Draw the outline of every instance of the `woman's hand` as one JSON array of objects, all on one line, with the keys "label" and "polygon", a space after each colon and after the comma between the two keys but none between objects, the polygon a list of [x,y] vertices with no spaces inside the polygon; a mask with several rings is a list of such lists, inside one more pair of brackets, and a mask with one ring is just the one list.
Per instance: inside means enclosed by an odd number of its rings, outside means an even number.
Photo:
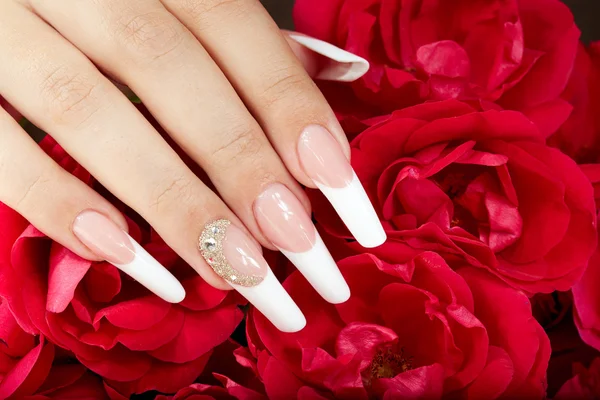
[{"label": "woman's hand", "polygon": [[[321,189],[359,242],[366,247],[378,246],[386,236],[370,203],[348,162],[349,146],[335,116],[305,70],[322,78],[350,80],[365,72],[365,60],[314,39],[290,33],[281,33],[257,0],[58,0],[7,0],[0,3],[0,93],[15,109],[52,136],[109,190],[143,216],[166,242],[210,284],[222,288],[234,286],[282,331],[297,331],[306,324],[302,313],[273,276],[257,244],[284,252],[325,299],[335,303],[347,300],[349,289],[311,222],[309,203],[300,184]],[[126,234],[127,224],[121,214],[106,200],[52,162],[5,111],[0,109],[0,200],[19,212],[39,229],[85,259],[109,261],[169,302],[180,302],[186,293],[174,277]],[[218,195],[197,178],[161,136],[106,76],[131,87],[177,144],[205,170]]]}]

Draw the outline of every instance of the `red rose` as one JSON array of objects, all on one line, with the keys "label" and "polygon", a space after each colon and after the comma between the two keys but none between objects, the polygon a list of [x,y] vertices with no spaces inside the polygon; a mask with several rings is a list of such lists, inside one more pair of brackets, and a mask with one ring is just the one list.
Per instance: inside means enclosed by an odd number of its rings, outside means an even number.
[{"label": "red rose", "polygon": [[480,101],[484,108],[491,107],[485,103],[494,102],[506,109],[513,109],[535,114],[543,111],[552,132],[568,117],[570,107],[558,97],[565,87],[572,69],[580,33],[568,8],[558,0],[496,0],[475,2],[466,0],[448,2],[443,0],[375,0],[355,1],[333,0],[298,0],[294,9],[295,23],[299,31],[330,42],[367,59],[372,64],[369,72],[351,86],[355,98],[349,98],[338,83],[332,97],[348,106],[360,99],[366,104],[353,107],[357,113],[383,114],[428,100],[458,99]]},{"label": "red rose", "polygon": [[[579,331],[580,335],[584,342],[600,351],[600,294],[597,286],[600,281],[600,250],[596,249],[581,280],[573,287],[574,309],[574,319]],[[589,178],[594,187],[595,197],[598,208],[600,211],[600,164],[589,164],[581,167]]]},{"label": "red rose", "polygon": [[[569,289],[580,277],[596,246],[595,209],[591,185],[574,161],[557,150],[547,146],[535,125],[519,113],[512,111],[494,111],[478,112],[467,104],[451,100],[440,102],[431,102],[397,111],[389,117],[373,119],[365,123],[366,129],[351,142],[353,165],[383,220],[389,239],[387,243],[372,251],[383,259],[408,247],[444,253],[444,257],[463,259],[476,266],[489,269],[509,283],[530,293]],[[320,195],[313,191],[313,208],[318,221],[329,234],[347,239],[351,237]]]},{"label": "red rose", "polygon": [[[0,203],[0,220],[2,224],[0,235],[0,296],[6,298],[19,324],[30,334],[41,334],[50,341],[72,352],[83,365],[103,377],[113,389],[125,396],[152,390],[169,393],[193,382],[203,369],[213,348],[227,339],[244,316],[238,306],[241,299],[235,293],[220,291],[209,286],[163,242],[159,236],[140,217],[115,200],[116,205],[128,217],[130,235],[160,262],[174,273],[186,288],[187,298],[180,304],[166,303],[107,263],[95,263],[82,259],[44,235],[13,211]],[[110,195],[50,138],[46,137],[41,146],[64,168],[110,199]]]},{"label": "red rose", "polygon": [[582,364],[574,364],[573,371],[575,376],[564,384],[560,390],[554,398],[556,400],[588,399],[592,400],[600,397],[600,358],[596,358],[592,363],[589,369],[586,369]]},{"label": "red rose", "polygon": [[550,353],[549,341],[543,330],[533,317],[527,297],[484,270],[468,267],[453,271],[438,254],[427,252],[392,264],[366,254],[346,258],[338,263],[353,293],[349,301],[339,305],[329,304],[319,297],[298,272],[292,273],[283,285],[306,315],[308,323],[304,330],[293,334],[280,333],[259,313],[252,309],[248,321],[248,336],[251,350],[258,358],[258,369],[269,398],[289,398],[296,392],[301,399],[317,392],[321,398],[352,399],[383,398],[439,398],[443,395],[465,396],[477,399],[518,396],[524,398],[543,398],[545,393],[545,373]]},{"label": "red rose", "polygon": [[85,367],[68,359],[62,360],[60,356],[56,356],[55,347],[42,336],[37,337],[23,331],[14,318],[6,302],[0,301],[0,399],[28,399],[35,400],[72,398],[77,399],[108,399],[101,380],[87,371]]},{"label": "red rose", "polygon": [[562,97],[573,106],[573,110],[567,122],[553,135],[549,139],[549,144],[558,147],[565,153],[581,163],[600,162],[600,115],[598,111],[600,107],[600,42],[596,42],[587,47],[579,45],[575,66],[570,80]]}]

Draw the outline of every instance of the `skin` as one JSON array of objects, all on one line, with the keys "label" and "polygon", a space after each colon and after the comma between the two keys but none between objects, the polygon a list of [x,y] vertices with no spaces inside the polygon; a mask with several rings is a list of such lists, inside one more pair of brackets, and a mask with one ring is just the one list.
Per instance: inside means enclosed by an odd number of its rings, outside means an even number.
[{"label": "skin", "polygon": [[[291,190],[309,212],[309,203],[300,185],[315,187],[300,167],[296,147],[304,126],[316,124],[326,127],[337,140],[347,158],[349,146],[335,116],[308,74],[315,71],[318,60],[287,40],[257,0],[62,0],[56,3],[43,0],[8,0],[0,2],[0,54],[5,62],[0,63],[0,95],[37,126],[49,133],[83,166],[110,191],[144,217],[182,258],[214,287],[230,288],[203,260],[197,248],[197,239],[205,224],[219,218],[229,219],[267,248],[274,248],[261,232],[253,213],[253,202],[270,184],[281,183]],[[98,210],[127,231],[125,218],[108,202],[51,160],[4,110],[0,110],[0,200],[23,215],[40,230],[84,258],[98,260],[96,256],[74,236],[71,228],[76,216],[86,209]],[[108,77],[131,87],[173,139],[209,175],[218,195],[202,183]]]}]

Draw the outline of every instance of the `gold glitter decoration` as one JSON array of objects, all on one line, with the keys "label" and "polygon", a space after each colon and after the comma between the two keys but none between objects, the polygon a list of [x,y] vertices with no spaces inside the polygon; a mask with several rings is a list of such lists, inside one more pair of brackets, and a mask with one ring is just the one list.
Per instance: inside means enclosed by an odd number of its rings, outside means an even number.
[{"label": "gold glitter decoration", "polygon": [[231,283],[241,286],[250,287],[255,286],[262,282],[264,278],[260,276],[250,275],[243,274],[231,267],[223,253],[223,243],[227,228],[230,224],[230,220],[220,219],[206,225],[199,239],[199,250],[206,261],[220,277]]}]

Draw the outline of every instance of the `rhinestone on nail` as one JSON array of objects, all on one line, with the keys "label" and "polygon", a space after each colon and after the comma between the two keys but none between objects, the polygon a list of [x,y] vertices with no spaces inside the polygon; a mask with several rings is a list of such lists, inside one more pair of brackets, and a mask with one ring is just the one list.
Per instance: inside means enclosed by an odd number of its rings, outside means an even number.
[{"label": "rhinestone on nail", "polygon": [[229,282],[242,286],[250,287],[259,284],[264,278],[260,276],[249,275],[243,274],[231,267],[223,253],[223,243],[227,228],[230,224],[229,220],[220,219],[206,225],[199,239],[199,248],[202,255],[208,263],[218,275]]},{"label": "rhinestone on nail", "polygon": [[209,238],[203,242],[204,249],[208,251],[214,251],[216,248],[216,240],[213,238]]}]

